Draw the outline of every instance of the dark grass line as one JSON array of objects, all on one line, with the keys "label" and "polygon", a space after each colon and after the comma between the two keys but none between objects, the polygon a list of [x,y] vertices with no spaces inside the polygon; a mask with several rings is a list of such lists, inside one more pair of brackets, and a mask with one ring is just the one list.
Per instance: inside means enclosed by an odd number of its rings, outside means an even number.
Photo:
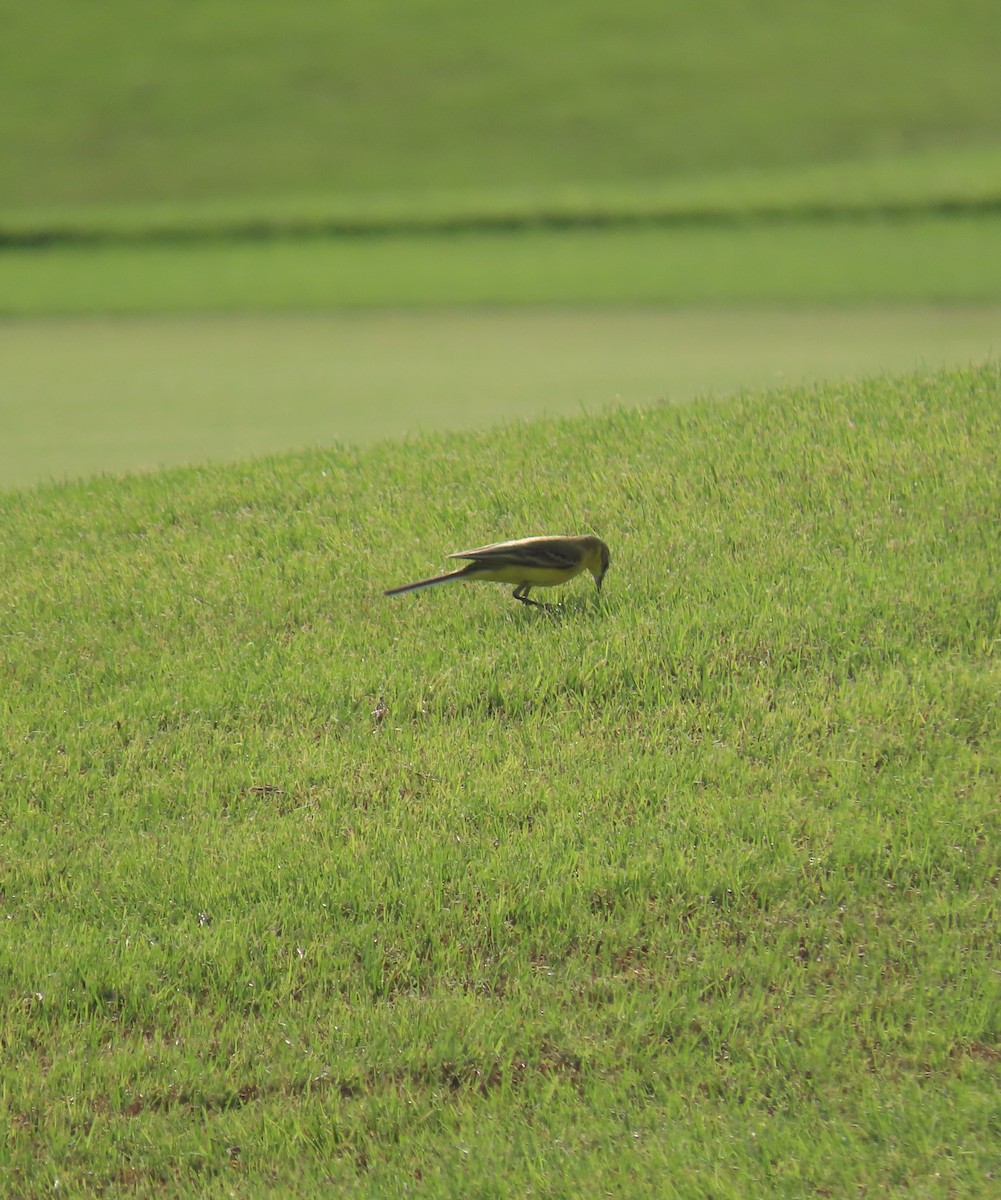
[{"label": "dark grass line", "polygon": [[433,217],[384,217],[363,215],[325,218],[264,217],[156,223],[128,228],[94,225],[52,224],[26,228],[4,227],[0,217],[0,249],[23,250],[80,246],[194,244],[202,242],[255,242],[336,238],[353,239],[401,236],[432,236],[540,231],[595,231],[649,227],[672,228],[747,226],[900,220],[931,217],[983,216],[1001,214],[1001,195],[976,198],[946,197],[935,200],[863,203],[826,202],[791,205],[771,204],[729,208],[721,206],[627,211],[562,211],[554,209],[522,213],[478,213]]}]

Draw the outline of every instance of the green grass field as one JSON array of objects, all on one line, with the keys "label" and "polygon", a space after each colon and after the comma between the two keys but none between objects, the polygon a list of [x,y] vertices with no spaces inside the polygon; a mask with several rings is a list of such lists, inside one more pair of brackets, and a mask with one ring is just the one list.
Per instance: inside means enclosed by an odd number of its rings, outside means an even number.
[{"label": "green grass field", "polygon": [[[751,8],[628,0],[614,16],[593,0],[543,13],[520,0],[501,15],[443,0],[397,5],[251,4],[212,0],[163,13],[113,0],[96,9],[55,1],[8,14],[0,47],[0,306],[4,366],[0,381],[0,484],[279,449],[333,436],[369,439],[406,428],[478,421],[601,403],[613,395],[693,394],[768,381],[792,358],[802,379],[979,359],[993,352],[998,283],[1001,152],[997,137],[996,5],[983,0],[797,5],[785,0]],[[315,341],[316,312],[530,305],[588,309],[621,332],[587,381],[565,340],[548,360],[532,349],[563,313],[541,313],[527,353],[495,370],[489,347],[510,345],[507,313],[486,340],[490,380],[467,379],[472,353],[453,353],[412,404],[399,348],[401,387],[390,388],[364,355],[346,354],[337,373],[363,401],[324,386],[328,349]],[[817,338],[807,316],[794,354],[781,330],[745,352],[730,313],[743,306],[812,307],[818,327],[834,308],[856,310],[857,343]],[[685,344],[703,372],[665,362],[664,344],[644,340],[650,317],[623,331],[620,311],[721,307],[702,344]],[[237,331],[229,341],[182,321],[97,328],[94,347],[80,344],[86,328],[49,317],[295,313],[295,321],[260,322],[250,351]],[[435,344],[449,343],[453,311],[428,314]],[[948,333],[925,341],[929,310],[946,306]],[[910,332],[901,339],[901,305],[916,306]]]},{"label": "green grass field", "polygon": [[[1000,375],[997,366],[526,425],[115,481],[96,480],[0,497],[6,549],[0,588],[4,921],[0,1172],[8,1195],[310,1195],[987,1196],[998,1180],[999,636]],[[523,610],[499,587],[482,584],[387,600],[380,589],[439,569],[450,549],[529,532],[587,529],[606,537],[614,557],[601,602],[579,579],[553,613]]]},{"label": "green grass field", "polygon": [[740,167],[757,170],[885,158],[927,150],[997,148],[1001,85],[995,57],[1001,17],[993,0],[824,1],[805,8],[792,0],[746,6],[722,0],[695,6],[675,0],[622,0],[612,17],[602,0],[544,7],[515,0],[502,11],[445,0],[382,4],[216,0],[164,8],[110,0],[98,7],[53,0],[45,5],[8,6],[0,48],[0,212],[108,205],[337,197],[402,196],[472,188],[480,192],[606,188],[692,179]]},{"label": "green grass field", "polygon": [[1001,220],[983,214],[951,217],[920,216],[890,220],[727,223],[677,230],[650,226],[616,229],[256,240],[58,247],[5,253],[0,293],[0,314],[7,316],[206,311],[277,311],[477,305],[593,305],[770,304],[989,303],[1001,300],[1001,285],[995,265],[1001,258]]},{"label": "green grass field", "polygon": [[[1001,1167],[999,921],[1001,469],[1001,146],[997,0],[734,4],[648,0],[564,5],[213,0],[166,5],[49,1],[5,10],[0,39],[0,732],[0,1189],[5,1197],[642,1196],[683,1200],[874,1196],[975,1200],[997,1193]],[[547,530],[600,533],[613,553],[603,596],[578,579],[549,611],[524,609],[498,586],[457,586],[388,600],[382,589],[442,570],[453,549]]]},{"label": "green grass field", "polygon": [[460,429],[603,408],[615,401],[635,408],[662,397],[672,403],[760,387],[897,372],[994,359],[1001,353],[1001,306],[884,306],[856,310],[826,307],[572,308],[445,309],[340,313],[237,314],[64,318],[0,323],[0,355],[6,383],[0,396],[0,487],[211,460],[228,461],[284,450],[348,442],[356,444],[433,429]]}]

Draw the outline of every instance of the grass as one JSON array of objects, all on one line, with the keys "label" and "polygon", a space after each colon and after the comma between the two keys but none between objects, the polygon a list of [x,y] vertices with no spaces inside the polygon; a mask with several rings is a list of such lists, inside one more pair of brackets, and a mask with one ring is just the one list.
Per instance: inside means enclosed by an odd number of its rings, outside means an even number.
[{"label": "grass", "polygon": [[793,303],[995,302],[1001,295],[995,264],[1001,257],[1001,224],[991,215],[861,221],[848,220],[712,225],[679,230],[653,227],[448,235],[395,235],[373,238],[335,238],[58,247],[3,252],[0,314],[7,316],[146,312],[283,311],[323,308],[422,307],[443,305]]},{"label": "grass", "polygon": [[[119,481],[95,481],[0,497],[7,543],[0,601],[4,877],[2,1165],[9,1195],[185,1192],[252,1197],[283,1194],[552,1195],[985,1195],[998,1173],[998,641],[999,373],[996,367],[533,424]],[[379,590],[438,567],[447,551],[491,537],[590,527],[610,541],[614,561],[601,604],[581,583],[552,615],[521,609],[499,588],[472,585],[388,602]]]},{"label": "grass", "polygon": [[[97,8],[52,1],[6,15],[0,65],[0,317],[174,315],[479,306],[858,306],[982,306],[981,322],[997,302],[1001,157],[997,136],[996,5],[984,0],[819,4],[805,12],[789,0],[754,8],[628,0],[612,21],[595,0],[544,12],[519,0],[502,14],[445,0],[421,0],[407,6],[299,3],[293,7],[215,0],[165,13],[110,0]],[[67,350],[66,325],[57,325],[51,342],[17,324],[0,329],[18,363],[0,401],[0,486],[44,476],[271,450],[330,436],[326,394],[316,402],[316,352],[279,383],[283,413],[254,377],[201,358],[198,333],[161,370],[162,347],[176,345],[176,323],[155,336],[145,364],[111,355],[103,383],[69,372],[53,387],[51,368]],[[734,353],[716,344],[704,356],[714,369],[684,384],[611,362],[572,403],[640,388],[643,395],[733,386]],[[339,437],[400,429],[396,397],[387,410],[336,414]],[[508,362],[496,411],[523,412],[524,397],[542,395],[539,375],[520,389]],[[173,375],[197,361],[208,369],[181,392],[172,389]],[[145,385],[155,364],[157,376],[124,410],[120,400],[139,372]],[[867,347],[880,322],[843,361],[873,363]],[[887,348],[874,365],[895,368],[914,364]],[[544,403],[559,408],[574,384],[561,382]],[[283,324],[261,330],[261,346],[284,339]],[[20,403],[46,383],[39,406]],[[437,425],[456,403],[443,394]],[[125,334],[119,352],[131,354],[137,338]],[[105,455],[109,418],[117,450]],[[181,416],[150,410],[159,399]],[[21,337],[38,357],[28,364]]]},{"label": "grass", "polygon": [[[999,370],[994,366],[591,416],[1,494],[5,568],[0,579],[0,900],[8,936],[0,947],[0,1171],[7,1195],[400,1195],[986,1195],[998,1178],[998,644]],[[7,404],[2,440],[24,466],[50,422],[74,451],[111,424],[120,447],[144,433],[122,402],[157,406],[156,458],[183,453],[186,423],[270,442],[275,416],[304,429],[336,384],[372,409],[376,388],[470,393],[460,419],[476,420],[482,393],[506,386],[556,404],[558,389],[635,388],[664,375],[655,305],[793,304],[804,337],[845,320],[831,305],[946,305],[956,335],[974,304],[988,321],[998,300],[997,4],[667,5],[508,6],[231,3],[76,6],[55,1],[6,13],[0,48],[0,304]],[[593,528],[611,543],[614,563],[601,604],[579,583],[554,613],[524,612],[499,588],[471,586],[388,602],[380,589],[439,568],[446,552],[487,538]],[[730,361],[735,334],[673,314],[689,349]],[[898,326],[886,312],[850,340],[884,356]],[[456,305],[573,305],[575,313],[460,313]]]},{"label": "grass", "polygon": [[0,210],[256,200],[265,207],[284,198],[410,196],[473,188],[483,192],[660,185],[741,168],[769,170],[953,149],[996,148],[1001,92],[994,51],[1001,25],[993,0],[890,0],[877,6],[854,0],[803,6],[789,0],[754,6],[626,0],[612,19],[600,0],[544,8],[517,0],[501,12],[452,0],[415,0],[407,5],[301,2],[293,6],[214,0],[170,10],[112,0],[96,7],[53,0],[7,11],[0,51]]},{"label": "grass", "polygon": [[981,361],[1000,352],[1001,307],[995,306],[880,306],[861,309],[745,307],[658,310],[630,308],[443,310],[44,319],[0,322],[0,359],[4,364],[4,387],[0,402],[0,487],[26,486],[48,478],[69,478],[210,460],[227,460],[336,442],[364,442],[437,428],[456,429],[603,407],[615,400],[632,407],[662,397],[674,403],[751,388]]},{"label": "grass", "polygon": [[526,185],[518,187],[340,195],[257,197],[97,205],[37,205],[21,210],[0,210],[0,246],[13,248],[57,245],[228,240],[258,241],[266,238],[511,232],[543,229],[596,230],[652,225],[679,227],[740,222],[910,218],[989,214],[1001,206],[1001,148],[986,146],[927,150],[789,167],[734,168],[650,183],[623,179],[614,184]]}]

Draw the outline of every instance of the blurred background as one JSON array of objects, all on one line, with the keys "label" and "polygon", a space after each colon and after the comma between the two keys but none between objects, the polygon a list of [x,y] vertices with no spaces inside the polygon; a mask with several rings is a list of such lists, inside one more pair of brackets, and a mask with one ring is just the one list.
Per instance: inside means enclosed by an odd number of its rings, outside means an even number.
[{"label": "blurred background", "polygon": [[1001,10],[995,0],[765,0],[528,2],[512,0],[500,10],[449,0],[267,0],[105,0],[95,5],[46,0],[2,7],[0,70],[0,489],[86,475],[220,459],[628,403],[677,402],[739,389],[984,360],[1001,349]]}]

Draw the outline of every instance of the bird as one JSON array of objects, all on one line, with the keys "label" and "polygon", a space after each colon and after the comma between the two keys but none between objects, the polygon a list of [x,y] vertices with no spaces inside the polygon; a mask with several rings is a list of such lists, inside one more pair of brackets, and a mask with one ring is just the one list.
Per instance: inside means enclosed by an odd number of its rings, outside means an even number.
[{"label": "bird", "polygon": [[466,566],[444,574],[386,590],[385,596],[402,594],[456,580],[478,580],[514,584],[513,597],[526,605],[546,607],[529,597],[531,588],[556,586],[567,582],[586,570],[592,574],[599,594],[610,561],[608,546],[600,539],[590,535],[578,536],[539,536],[491,544],[449,555],[450,559],[469,560]]}]

